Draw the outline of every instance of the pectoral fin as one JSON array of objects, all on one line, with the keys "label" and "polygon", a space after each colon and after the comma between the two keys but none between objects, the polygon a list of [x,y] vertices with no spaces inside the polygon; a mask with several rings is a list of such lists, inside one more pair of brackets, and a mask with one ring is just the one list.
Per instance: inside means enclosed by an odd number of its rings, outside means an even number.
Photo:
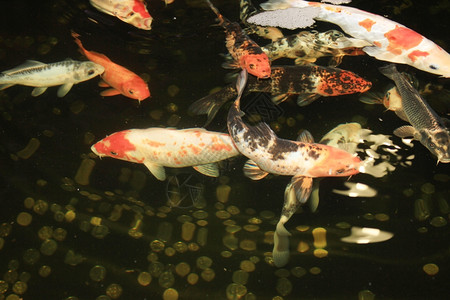
[{"label": "pectoral fin", "polygon": [[108,89],[101,92],[100,95],[103,96],[113,96],[121,94],[121,92],[119,90],[115,89],[111,88],[113,89]]},{"label": "pectoral fin", "polygon": [[59,97],[63,97],[69,92],[73,85],[73,83],[66,83],[59,87],[58,91],[57,92],[57,96]]},{"label": "pectoral fin", "polygon": [[305,106],[310,104],[319,98],[320,98],[320,95],[318,94],[299,94],[297,98],[297,104],[300,106]]},{"label": "pectoral fin", "polygon": [[393,134],[401,138],[412,137],[414,137],[416,132],[415,128],[414,127],[405,125],[406,126],[402,126],[394,130]]},{"label": "pectoral fin", "polygon": [[217,163],[210,163],[208,164],[200,165],[192,167],[194,168],[194,169],[204,175],[211,177],[219,177],[219,171]]},{"label": "pectoral fin", "polygon": [[289,236],[291,235],[286,229],[281,222],[278,222],[274,236],[273,259],[274,263],[276,267],[283,267],[288,263],[289,259]]},{"label": "pectoral fin", "polygon": [[148,169],[158,180],[163,181],[166,179],[166,176],[164,167],[160,165],[150,162],[144,162],[144,164]]},{"label": "pectoral fin", "polygon": [[319,204],[319,186],[320,178],[317,178],[313,180],[313,182],[312,191],[308,202],[311,212],[316,212]]},{"label": "pectoral fin", "polygon": [[3,90],[8,88],[14,85],[15,84],[1,84],[0,86],[0,90]]},{"label": "pectoral fin", "polygon": [[383,99],[384,95],[383,93],[375,92],[366,92],[359,97],[359,101],[366,104],[383,104]]},{"label": "pectoral fin", "polygon": [[254,161],[250,160],[248,160],[245,164],[243,168],[244,175],[253,180],[258,180],[262,179],[268,175],[269,173],[262,170],[259,167]]},{"label": "pectoral fin", "polygon": [[47,87],[38,87],[34,88],[31,94],[34,97],[36,97],[44,93],[47,89]]},{"label": "pectoral fin", "polygon": [[303,130],[299,135],[297,138],[297,141],[305,143],[314,143],[314,139],[311,133],[307,130]]},{"label": "pectoral fin", "polygon": [[283,93],[285,94],[280,94],[272,96],[271,99],[273,103],[277,105],[287,100],[290,95],[291,94]]},{"label": "pectoral fin", "polygon": [[306,202],[310,195],[312,191],[312,184],[313,180],[311,177],[303,176],[294,176],[291,181],[292,187],[294,189],[296,196],[297,200],[302,204]]},{"label": "pectoral fin", "polygon": [[98,82],[98,86],[101,87],[106,87],[104,88],[109,87],[111,86],[103,80],[101,80]]}]

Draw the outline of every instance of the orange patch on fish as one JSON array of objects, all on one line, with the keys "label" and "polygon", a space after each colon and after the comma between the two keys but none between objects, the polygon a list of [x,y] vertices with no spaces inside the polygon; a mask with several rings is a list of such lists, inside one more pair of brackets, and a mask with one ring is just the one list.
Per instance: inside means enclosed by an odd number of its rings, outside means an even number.
[{"label": "orange patch on fish", "polygon": [[396,25],[395,29],[391,30],[383,35],[388,39],[389,43],[387,50],[394,54],[399,55],[401,54],[403,50],[407,50],[412,48],[420,44],[423,39],[423,36],[412,30],[408,28]]},{"label": "orange patch on fish", "polygon": [[431,53],[427,52],[418,50],[415,50],[408,54],[408,58],[411,59],[412,62],[414,62],[416,61],[418,57],[424,57],[429,55]]},{"label": "orange patch on fish", "polygon": [[198,147],[192,144],[187,145],[188,149],[189,147],[193,153],[197,155],[201,152],[201,148]]},{"label": "orange patch on fish", "polygon": [[107,137],[100,142],[94,145],[95,148],[98,153],[110,156],[114,153],[113,156],[114,157],[124,158],[128,156],[125,154],[129,151],[133,151],[137,148],[126,138],[126,134],[130,131],[122,131],[113,134]]},{"label": "orange patch on fish", "polygon": [[322,78],[317,88],[318,93],[322,95],[331,96],[335,96],[339,95],[350,94],[358,92],[364,92],[371,88],[371,82],[364,79],[351,72],[344,72],[337,74],[321,74]]},{"label": "orange patch on fish", "polygon": [[358,24],[364,28],[369,32],[370,32],[373,25],[377,23],[376,22],[368,18],[366,18],[366,19],[358,23]]},{"label": "orange patch on fish", "polygon": [[150,16],[150,15],[146,9],[145,5],[142,1],[136,0],[134,2],[133,11],[139,14],[144,18],[149,18]]},{"label": "orange patch on fish", "polygon": [[150,146],[155,147],[161,147],[167,145],[164,143],[159,142],[146,139],[143,142]]},{"label": "orange patch on fish", "polygon": [[373,42],[373,43],[376,47],[380,48],[382,46],[380,42],[376,41]]},{"label": "orange patch on fish", "polygon": [[242,56],[239,62],[241,66],[247,70],[247,72],[259,78],[269,78],[271,74],[271,70],[270,63],[268,56],[264,53],[260,54],[250,54]]}]

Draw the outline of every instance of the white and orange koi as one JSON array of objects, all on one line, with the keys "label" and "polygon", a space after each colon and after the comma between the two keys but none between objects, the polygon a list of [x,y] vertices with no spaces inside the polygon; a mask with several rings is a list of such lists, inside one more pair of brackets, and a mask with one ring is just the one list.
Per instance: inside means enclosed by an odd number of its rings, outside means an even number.
[{"label": "white and orange koi", "polygon": [[[259,13],[249,18],[247,22],[268,26],[279,25],[287,28],[300,27],[287,18],[284,14],[289,13],[302,19],[303,26],[308,26],[315,20],[333,23],[339,26],[348,34],[355,38],[364,39],[373,45],[362,48],[364,52],[380,60],[411,65],[418,69],[445,77],[450,77],[450,54],[430,40],[401,24],[381,16],[351,7],[299,0],[270,0],[260,5],[266,10],[279,10],[278,14],[273,11]],[[303,21],[308,18],[312,19],[310,23]],[[309,11],[302,13],[302,9],[306,9]],[[284,16],[276,16],[280,14]]]},{"label": "white and orange koi", "polygon": [[101,157],[106,156],[131,162],[144,164],[155,177],[159,180],[165,180],[166,176],[164,167],[171,167],[175,168],[188,167],[192,166],[197,171],[205,175],[213,177],[219,177],[219,172],[217,162],[223,160],[239,155],[239,153],[228,134],[210,131],[200,128],[184,129],[180,130],[168,128],[155,128],[145,129],[133,129],[117,132],[110,135],[93,145],[91,149],[95,154]]},{"label": "white and orange koi", "polygon": [[116,17],[122,21],[134,26],[140,29],[147,30],[151,30],[152,17],[151,17],[143,0],[90,0],[91,5],[101,12],[111,15]]},{"label": "white and orange koi", "polygon": [[244,167],[244,174],[251,179],[258,180],[263,178],[269,173],[293,176],[285,191],[285,201],[280,219],[274,237],[274,245],[273,258],[276,266],[282,266],[286,264],[289,257],[289,233],[283,225],[301,204],[305,203],[311,193],[313,178],[320,177],[347,176],[357,174],[361,165],[361,161],[358,157],[340,149],[325,145],[313,143],[311,135],[306,132],[300,137],[298,141],[294,141],[278,138],[266,123],[260,123],[255,126],[248,126],[242,120],[240,108],[240,99],[246,83],[247,74],[244,69],[239,76],[237,83],[238,96],[228,113],[227,123],[229,132],[240,153],[249,158]]}]

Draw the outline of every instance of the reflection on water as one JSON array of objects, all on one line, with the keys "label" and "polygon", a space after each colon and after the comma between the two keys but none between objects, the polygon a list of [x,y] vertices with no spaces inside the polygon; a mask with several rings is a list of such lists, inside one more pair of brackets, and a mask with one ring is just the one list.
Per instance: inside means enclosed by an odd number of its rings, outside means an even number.
[{"label": "reflection on water", "polygon": [[[448,296],[449,244],[449,185],[448,165],[436,163],[425,148],[413,141],[411,148],[394,136],[380,154],[368,145],[363,152],[384,166],[385,176],[378,178],[365,174],[354,175],[349,182],[344,178],[325,178],[320,185],[320,202],[314,214],[308,207],[301,208],[290,220],[290,261],[283,269],[274,267],[272,257],[274,231],[283,202],[283,191],[289,179],[272,175],[260,182],[251,182],[242,173],[243,158],[236,158],[222,165],[222,176],[217,179],[206,178],[187,169],[182,171],[167,169],[170,180],[159,182],[143,166],[110,159],[99,160],[90,150],[91,145],[108,134],[125,129],[158,126],[199,127],[206,119],[187,115],[187,107],[216,87],[223,87],[226,70],[221,68],[222,59],[219,54],[225,52],[223,30],[215,27],[214,15],[198,1],[150,1],[149,10],[153,17],[152,30],[144,33],[110,17],[97,14],[86,1],[61,1],[52,4],[12,2],[1,13],[7,26],[0,28],[0,70],[6,70],[28,59],[51,62],[72,58],[82,60],[70,35],[72,29],[83,35],[86,44],[131,69],[148,81],[153,96],[139,104],[120,96],[102,98],[96,79],[76,85],[60,100],[52,91],[32,99],[30,87],[15,86],[0,92],[0,299],[236,299],[439,299]],[[300,108],[294,103],[281,103],[282,114],[270,123],[280,136],[295,139],[300,128],[306,128],[317,138],[336,126],[346,122],[357,122],[381,138],[391,134],[403,122],[382,107],[358,102],[358,94],[317,101],[312,105]],[[445,0],[429,9],[416,3],[397,14],[393,2],[381,1],[382,9],[366,1],[354,1],[356,6],[382,14],[387,14],[448,46],[444,32]],[[382,64],[368,57],[346,57],[341,67],[356,72],[374,82],[388,83],[375,69]],[[393,233],[393,237],[382,242],[364,244],[346,243],[342,240],[352,235],[357,227],[371,229],[358,237],[374,238],[375,233]],[[218,8],[231,19],[237,20],[239,6],[233,1],[226,1]],[[437,90],[429,100],[442,115],[449,112],[444,101]],[[224,108],[207,129],[222,131],[226,129]],[[447,82],[420,72],[415,74],[423,86],[430,82],[446,86]],[[328,30],[330,25],[318,24],[317,30]],[[333,192],[346,190],[352,197]],[[417,18],[429,21],[416,24]]]}]

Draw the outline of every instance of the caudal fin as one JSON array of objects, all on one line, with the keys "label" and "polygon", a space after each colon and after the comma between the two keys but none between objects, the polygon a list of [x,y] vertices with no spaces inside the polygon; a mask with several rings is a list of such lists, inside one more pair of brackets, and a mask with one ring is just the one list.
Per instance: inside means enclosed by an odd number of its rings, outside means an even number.
[{"label": "caudal fin", "polygon": [[283,267],[288,263],[289,259],[289,236],[291,235],[286,229],[281,221],[278,222],[274,236],[273,258],[275,266],[279,267]]}]

